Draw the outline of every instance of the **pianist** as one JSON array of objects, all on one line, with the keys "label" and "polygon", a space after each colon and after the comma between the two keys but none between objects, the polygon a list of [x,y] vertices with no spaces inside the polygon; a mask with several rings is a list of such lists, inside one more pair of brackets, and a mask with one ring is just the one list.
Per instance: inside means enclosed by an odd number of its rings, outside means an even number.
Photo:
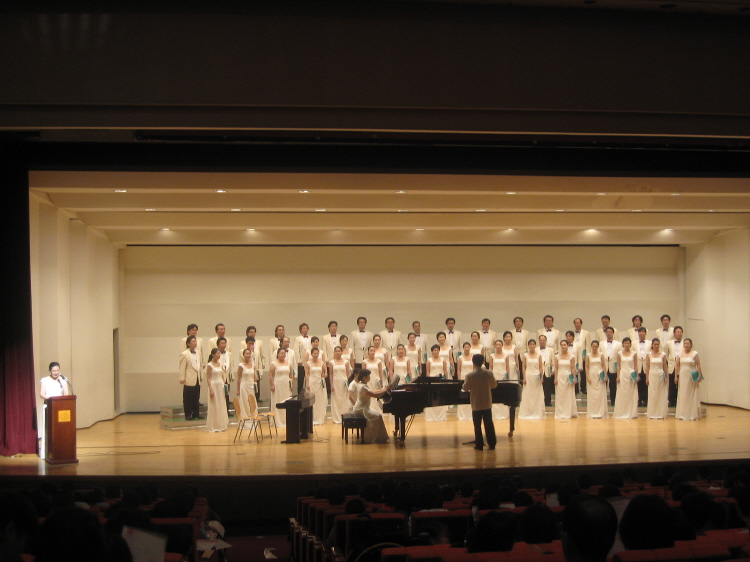
[{"label": "pianist", "polygon": [[489,449],[494,451],[497,440],[492,417],[492,389],[497,387],[497,381],[492,372],[483,368],[484,358],[483,354],[475,354],[472,358],[474,370],[467,374],[462,389],[469,392],[475,435],[475,450],[482,450],[484,446],[484,441],[482,433],[482,421],[484,423]]},{"label": "pianist", "polygon": [[357,399],[352,411],[354,415],[366,417],[367,423],[364,432],[364,443],[387,443],[389,439],[387,431],[381,414],[370,407],[371,398],[379,398],[391,390],[390,385],[384,388],[376,390],[371,390],[368,386],[371,373],[369,369],[363,369],[358,373],[357,382]]}]

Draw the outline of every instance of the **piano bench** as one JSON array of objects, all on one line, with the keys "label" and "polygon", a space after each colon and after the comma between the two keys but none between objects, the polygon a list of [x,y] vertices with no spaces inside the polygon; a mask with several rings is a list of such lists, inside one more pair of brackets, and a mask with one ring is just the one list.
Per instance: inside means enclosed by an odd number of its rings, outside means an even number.
[{"label": "piano bench", "polygon": [[348,443],[349,430],[353,432],[356,430],[358,438],[364,443],[364,431],[368,420],[364,417],[349,413],[342,414],[342,438],[344,438],[346,443]]}]

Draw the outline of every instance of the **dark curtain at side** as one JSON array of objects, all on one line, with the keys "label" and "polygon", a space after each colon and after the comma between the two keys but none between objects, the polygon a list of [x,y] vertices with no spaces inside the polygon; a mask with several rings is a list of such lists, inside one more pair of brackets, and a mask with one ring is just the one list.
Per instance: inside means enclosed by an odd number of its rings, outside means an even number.
[{"label": "dark curtain at side", "polygon": [[8,456],[20,453],[36,453],[37,434],[35,416],[35,382],[32,340],[32,329],[28,176],[21,147],[14,143],[0,143],[0,194],[4,203],[3,221],[0,230],[2,234],[2,302],[0,309],[0,402],[0,455]]}]

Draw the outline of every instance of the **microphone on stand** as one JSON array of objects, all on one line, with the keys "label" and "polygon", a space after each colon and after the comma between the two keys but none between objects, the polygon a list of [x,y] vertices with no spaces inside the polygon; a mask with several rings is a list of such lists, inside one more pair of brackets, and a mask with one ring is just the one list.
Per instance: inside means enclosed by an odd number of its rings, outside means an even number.
[{"label": "microphone on stand", "polygon": [[73,395],[74,394],[72,385],[69,381],[68,378],[61,374],[58,377],[65,381],[68,386],[71,395]]}]

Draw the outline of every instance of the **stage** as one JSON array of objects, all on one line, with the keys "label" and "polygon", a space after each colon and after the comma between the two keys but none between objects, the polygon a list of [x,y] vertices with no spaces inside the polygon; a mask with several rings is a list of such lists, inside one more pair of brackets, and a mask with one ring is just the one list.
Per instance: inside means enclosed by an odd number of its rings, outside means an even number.
[{"label": "stage", "polygon": [[[470,446],[461,444],[473,438],[472,422],[458,421],[452,408],[447,422],[425,422],[423,416],[417,415],[403,448],[393,444],[365,445],[341,439],[341,427],[329,421],[315,428],[315,438],[297,445],[282,444],[284,429],[276,436],[258,442],[245,431],[241,440],[233,444],[236,425],[221,433],[207,433],[201,429],[161,430],[159,414],[125,414],[77,432],[79,464],[49,465],[34,455],[22,455],[10,458],[0,457],[0,472],[6,482],[14,480],[20,485],[44,476],[57,480],[75,480],[81,487],[114,481],[133,482],[147,478],[167,487],[192,483],[223,497],[212,501],[227,513],[239,513],[251,502],[262,501],[265,519],[288,516],[294,499],[310,488],[349,481],[363,482],[386,477],[422,482],[426,479],[457,483],[465,479],[479,480],[485,475],[521,473],[531,486],[555,480],[561,481],[583,471],[602,476],[617,467],[634,467],[642,479],[649,480],[655,466],[667,463],[692,465],[750,460],[750,442],[747,438],[750,411],[722,406],[707,406],[707,416],[700,421],[650,420],[641,415],[636,420],[590,419],[555,420],[550,414],[545,420],[517,420],[515,436],[507,438],[508,420],[496,421],[498,443],[496,451],[476,451]],[[394,423],[386,422],[390,432]]]}]

